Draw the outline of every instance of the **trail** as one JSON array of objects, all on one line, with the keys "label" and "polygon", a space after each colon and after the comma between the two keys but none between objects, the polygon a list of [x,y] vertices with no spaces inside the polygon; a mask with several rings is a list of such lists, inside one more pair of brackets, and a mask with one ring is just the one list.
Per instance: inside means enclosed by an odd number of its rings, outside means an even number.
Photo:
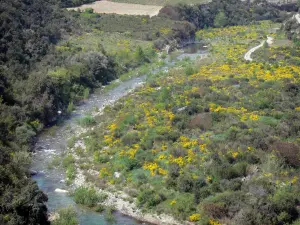
[{"label": "trail", "polygon": [[[267,42],[270,46],[273,42],[273,37],[268,36],[266,41],[263,41],[257,46],[252,48],[245,54],[244,59],[247,61],[253,61],[252,57],[251,59],[251,54],[253,53],[260,48],[264,46],[262,45],[266,44],[264,43]],[[299,20],[300,22],[300,18],[299,16]],[[300,15],[298,14],[297,14],[298,16]]]},{"label": "trail", "polygon": [[293,16],[295,17],[295,18],[300,25],[300,14],[297,14]]}]

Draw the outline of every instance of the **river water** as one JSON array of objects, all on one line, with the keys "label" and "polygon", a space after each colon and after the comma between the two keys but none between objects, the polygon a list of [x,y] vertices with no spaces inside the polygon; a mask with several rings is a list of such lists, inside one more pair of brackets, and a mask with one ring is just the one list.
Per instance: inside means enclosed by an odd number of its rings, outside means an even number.
[{"label": "river water", "polygon": [[[52,212],[60,208],[69,206],[70,205],[74,206],[78,214],[80,225],[103,225],[110,224],[104,219],[104,215],[100,213],[96,213],[92,211],[76,205],[72,198],[68,194],[64,193],[54,192],[57,188],[66,190],[69,187],[64,183],[65,176],[64,171],[60,169],[49,169],[48,166],[52,160],[54,155],[61,155],[67,147],[67,140],[74,135],[76,130],[80,128],[77,121],[80,117],[95,111],[96,108],[100,110],[106,106],[111,104],[128,94],[132,90],[141,85],[146,80],[146,75],[142,76],[136,77],[126,81],[122,82],[116,87],[105,93],[97,92],[91,95],[89,99],[81,105],[77,107],[69,119],[65,120],[50,132],[46,130],[39,135],[34,150],[34,155],[31,169],[38,172],[37,174],[32,177],[37,183],[40,189],[44,191],[48,196],[48,200],[47,205],[50,212]],[[195,48],[194,44],[193,46],[187,46],[177,59],[181,60],[182,58],[190,57],[193,59],[199,56],[207,55],[207,51],[205,52],[202,48],[204,47],[199,45],[199,49],[194,52],[190,53],[187,48]],[[115,217],[116,220],[114,224],[119,225],[136,225],[145,224],[147,223],[140,222],[116,212]],[[167,62],[167,66],[153,70],[153,74],[161,70],[166,71],[170,66],[174,65],[174,62]]]}]

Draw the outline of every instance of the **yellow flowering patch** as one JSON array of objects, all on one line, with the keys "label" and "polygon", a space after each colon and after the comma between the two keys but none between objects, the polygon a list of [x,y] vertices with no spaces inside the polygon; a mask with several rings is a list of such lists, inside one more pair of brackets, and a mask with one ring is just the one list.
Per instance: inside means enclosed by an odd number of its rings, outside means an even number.
[{"label": "yellow flowering patch", "polygon": [[176,204],[176,200],[172,200],[170,203],[171,207],[172,206]]},{"label": "yellow flowering patch", "polygon": [[192,222],[196,222],[200,220],[201,217],[200,214],[191,214],[193,215],[189,216],[189,220]]}]

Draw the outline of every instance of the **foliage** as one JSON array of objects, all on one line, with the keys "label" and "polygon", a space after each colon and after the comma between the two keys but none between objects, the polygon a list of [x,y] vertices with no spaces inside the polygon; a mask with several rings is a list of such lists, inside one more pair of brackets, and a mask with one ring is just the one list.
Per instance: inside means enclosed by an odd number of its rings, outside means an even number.
[{"label": "foliage", "polygon": [[222,12],[219,12],[216,16],[214,20],[214,26],[217,27],[223,27],[227,25],[227,18],[224,12],[220,11]]},{"label": "foliage", "polygon": [[59,218],[53,221],[52,224],[55,225],[77,225],[79,222],[77,218],[77,214],[75,210],[75,209],[70,206],[70,207],[60,209],[58,212],[59,216]]},{"label": "foliage", "polygon": [[80,204],[85,205],[89,207],[92,207],[96,205],[96,204],[105,200],[107,196],[104,194],[98,194],[96,190],[93,188],[85,187],[81,186],[81,187],[76,188],[73,194],[74,199],[77,204]]},{"label": "foliage", "polygon": [[[140,208],[171,214],[177,218],[207,224],[221,224],[225,221],[234,224],[272,224],[293,223],[299,215],[296,209],[299,200],[298,173],[299,134],[300,126],[296,122],[299,118],[299,81],[300,67],[283,58],[279,67],[276,63],[248,62],[243,61],[243,57],[250,45],[262,35],[267,35],[267,29],[274,25],[265,20],[259,24],[200,30],[196,35],[205,40],[211,40],[211,54],[216,61],[199,66],[192,64],[180,64],[183,68],[153,76],[144,86],[106,110],[103,116],[106,122],[98,125],[89,138],[96,140],[99,146],[94,148],[93,154],[100,155],[107,160],[93,160],[94,167],[99,169],[99,179],[108,183],[130,187]],[[191,125],[198,124],[203,120],[210,122],[203,128]],[[298,51],[296,46],[287,48],[286,52]],[[120,173],[122,178],[113,176],[116,172]]]}]

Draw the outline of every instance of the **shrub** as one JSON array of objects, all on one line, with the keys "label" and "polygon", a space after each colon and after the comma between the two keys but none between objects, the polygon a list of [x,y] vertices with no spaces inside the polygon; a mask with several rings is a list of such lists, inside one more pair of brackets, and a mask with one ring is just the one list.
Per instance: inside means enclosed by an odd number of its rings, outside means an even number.
[{"label": "shrub", "polygon": [[286,163],[292,166],[300,166],[300,150],[298,146],[292,143],[282,142],[277,142],[273,147],[274,149],[278,151],[279,155],[285,159]]},{"label": "shrub", "polygon": [[212,194],[212,193],[209,187],[208,186],[204,186],[206,187],[203,187],[199,189],[194,190],[194,201],[197,205],[198,204],[203,200]]},{"label": "shrub", "polygon": [[193,215],[189,216],[189,220],[192,222],[196,222],[200,220],[201,217],[200,214],[191,214]]},{"label": "shrub", "polygon": [[183,193],[185,194],[181,194],[174,200],[176,200],[176,204],[173,205],[173,211],[174,215],[181,219],[186,220],[190,215],[195,213],[196,209],[194,204],[190,204],[193,202],[193,195],[188,193]]},{"label": "shrub", "polygon": [[94,210],[99,213],[102,213],[105,209],[105,207],[101,204],[97,204],[99,205],[95,206]]},{"label": "shrub", "polygon": [[193,190],[194,182],[193,178],[187,174],[182,174],[178,179],[177,183],[177,187],[179,191],[184,192],[191,192]]},{"label": "shrub", "polygon": [[277,189],[271,199],[271,200],[275,207],[278,211],[285,211],[290,213],[294,213],[296,212],[295,208],[294,208],[299,200],[299,198],[298,194],[293,193],[293,192],[291,187],[286,186]]},{"label": "shrub", "polygon": [[36,134],[31,127],[25,124],[16,128],[15,132],[18,142],[22,145],[26,145],[27,143],[31,143],[33,140],[33,138]]},{"label": "shrub", "polygon": [[201,113],[197,115],[190,121],[190,125],[188,125],[192,128],[197,128],[197,127],[203,130],[207,130],[211,128],[212,126],[212,115],[209,113]]},{"label": "shrub", "polygon": [[115,221],[115,216],[114,218],[113,212],[115,211],[114,207],[110,206],[108,206],[107,208],[106,206],[105,213],[105,220],[111,223]]},{"label": "shrub", "polygon": [[67,168],[66,172],[67,178],[70,182],[71,181],[75,179],[76,177],[76,170],[75,165],[69,165]]},{"label": "shrub", "polygon": [[91,126],[95,124],[96,122],[94,117],[90,116],[85,116],[81,118],[78,120],[79,125],[83,127]]},{"label": "shrub", "polygon": [[94,160],[95,162],[104,163],[108,162],[110,158],[109,157],[108,155],[100,152],[95,152],[94,155]]},{"label": "shrub", "polygon": [[67,114],[70,115],[74,109],[74,105],[72,100],[71,102],[69,102],[67,109]]},{"label": "shrub", "polygon": [[203,204],[202,209],[203,207],[204,214],[209,216],[210,217],[217,219],[219,219],[226,216],[227,212],[227,210],[222,204],[210,203],[205,203],[207,204]]},{"label": "shrub", "polygon": [[75,163],[75,158],[70,154],[68,154],[68,155],[64,157],[62,164],[64,168],[67,168],[71,165]]},{"label": "shrub", "polygon": [[96,190],[93,188],[85,187],[81,186],[81,187],[75,189],[74,194],[74,201],[78,204],[87,205],[85,206],[91,207],[95,205],[96,203],[101,202],[105,200],[107,196],[104,194],[98,194]]},{"label": "shrub", "polygon": [[133,131],[129,132],[126,134],[121,138],[121,142],[125,145],[130,146],[139,142],[139,140],[140,140],[137,132],[136,131]]},{"label": "shrub", "polygon": [[55,225],[75,225],[79,224],[79,222],[77,218],[77,214],[74,208],[71,207],[65,208],[58,210],[59,218],[53,221],[52,224]]},{"label": "shrub", "polygon": [[157,193],[156,191],[149,189],[142,189],[138,195],[137,198],[138,204],[139,206],[143,206],[147,208],[152,208],[154,207],[166,199],[165,195],[162,193]]}]

